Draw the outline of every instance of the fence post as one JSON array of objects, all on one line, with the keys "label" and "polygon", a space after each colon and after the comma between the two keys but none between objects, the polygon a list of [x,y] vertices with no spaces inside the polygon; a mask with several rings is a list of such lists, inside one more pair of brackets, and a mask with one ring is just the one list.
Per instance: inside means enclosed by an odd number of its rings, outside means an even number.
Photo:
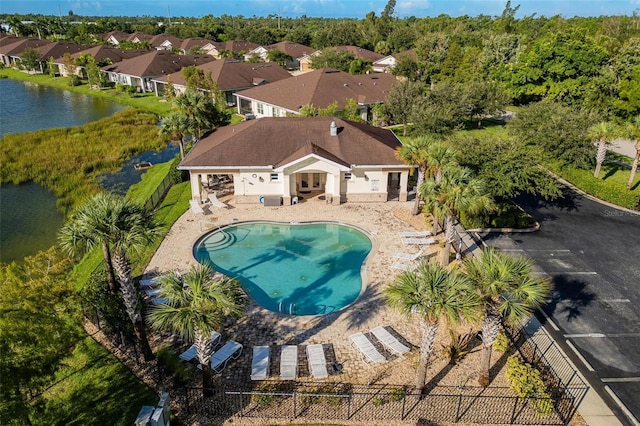
[{"label": "fence post", "polygon": [[348,404],[347,415],[347,419],[350,419],[351,417],[350,410],[351,412],[351,403],[352,393],[351,391],[348,395]]},{"label": "fence post", "polygon": [[455,418],[454,423],[455,423],[459,422],[460,418],[460,411],[462,399],[462,390],[463,389],[459,388],[459,392],[458,401]]},{"label": "fence post", "polygon": [[293,397],[293,412],[292,419],[293,419],[297,417],[297,406],[296,408],[297,397],[295,388],[294,388],[292,393]]},{"label": "fence post", "polygon": [[516,396],[514,405],[513,410],[511,415],[510,424],[514,424],[515,422],[516,413],[517,409],[517,406],[519,398],[520,397]]},{"label": "fence post", "polygon": [[409,392],[405,392],[403,396],[402,407],[401,419],[404,420],[405,418],[405,410],[407,394]]}]

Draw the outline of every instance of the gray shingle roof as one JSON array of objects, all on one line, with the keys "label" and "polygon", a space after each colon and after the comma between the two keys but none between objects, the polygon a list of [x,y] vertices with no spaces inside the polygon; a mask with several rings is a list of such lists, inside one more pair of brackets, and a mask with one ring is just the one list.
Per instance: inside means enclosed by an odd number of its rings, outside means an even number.
[{"label": "gray shingle roof", "polygon": [[[277,64],[273,63],[250,63],[220,59],[200,65],[195,67],[202,70],[206,73],[211,72],[212,79],[217,82],[219,90],[225,91],[236,90],[252,87],[256,84],[269,83],[282,80],[291,77],[289,73]],[[167,76],[159,78],[156,81],[168,82],[169,77],[174,85],[186,85],[181,72],[177,72]]]},{"label": "gray shingle roof", "polygon": [[102,67],[103,71],[123,74],[141,77],[154,77],[171,74],[178,71],[187,66],[200,64],[212,61],[215,59],[208,55],[182,55],[174,54],[168,51],[153,51],[146,54],[132,58],[113,64]]},{"label": "gray shingle roof", "polygon": [[393,75],[380,73],[375,74],[353,75],[333,69],[324,68],[266,85],[245,90],[237,93],[240,97],[256,100],[292,111],[298,111],[301,106],[311,104],[318,108],[325,108],[336,100],[339,110],[343,109],[348,99],[354,99],[361,104],[369,104],[383,102],[396,79]]},{"label": "gray shingle roof", "polygon": [[[246,121],[235,125],[221,128],[199,141],[181,163],[180,168],[186,169],[205,167],[258,167],[270,166],[279,167],[309,155],[314,154],[345,166],[356,165],[405,165],[396,156],[396,150],[401,144],[393,132],[389,130],[344,120],[334,117],[288,117],[286,118],[264,118]],[[330,125],[333,120],[337,123],[338,133],[335,137],[330,135]]]}]

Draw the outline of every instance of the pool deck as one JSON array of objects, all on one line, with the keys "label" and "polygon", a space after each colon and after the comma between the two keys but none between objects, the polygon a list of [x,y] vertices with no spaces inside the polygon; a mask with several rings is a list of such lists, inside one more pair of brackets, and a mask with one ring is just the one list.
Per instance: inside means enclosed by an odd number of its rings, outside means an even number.
[{"label": "pool deck", "polygon": [[[174,225],[162,243],[145,271],[145,275],[165,272],[173,270],[184,271],[196,263],[191,251],[195,241],[207,231],[220,225],[251,220],[271,220],[283,222],[332,221],[355,225],[369,232],[373,242],[373,249],[365,264],[366,288],[354,304],[338,312],[319,317],[294,317],[267,311],[252,303],[246,309],[247,315],[229,324],[222,332],[223,342],[232,339],[244,344],[243,356],[229,364],[220,377],[225,383],[250,383],[251,347],[255,345],[271,345],[271,379],[277,379],[279,375],[279,345],[299,345],[299,381],[314,381],[308,373],[304,345],[323,343],[330,375],[324,380],[365,384],[369,383],[412,384],[415,374],[415,364],[421,331],[415,322],[411,324],[406,317],[390,309],[382,299],[382,289],[401,271],[391,266],[400,259],[393,257],[396,252],[416,253],[420,247],[403,245],[399,232],[429,229],[422,216],[410,216],[412,202],[364,203],[349,203],[336,206],[317,198],[306,199],[294,206],[266,207],[259,205],[234,205],[233,199],[228,196],[223,199],[231,208],[221,209],[209,206],[205,207],[205,215],[195,215],[189,209]],[[412,352],[401,357],[387,353],[388,361],[371,365],[364,362],[359,351],[351,346],[349,336],[357,332],[367,332],[376,326],[390,326],[412,346]],[[423,254],[436,252],[440,248],[436,245],[422,247]],[[336,373],[330,368],[335,361],[343,365],[341,373]]]}]

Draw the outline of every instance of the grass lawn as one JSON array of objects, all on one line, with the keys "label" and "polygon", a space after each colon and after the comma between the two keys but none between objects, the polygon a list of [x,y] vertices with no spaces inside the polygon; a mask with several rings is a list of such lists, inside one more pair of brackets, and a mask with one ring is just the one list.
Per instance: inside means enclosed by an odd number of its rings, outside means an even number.
[{"label": "grass lawn", "polygon": [[584,170],[566,167],[562,168],[551,166],[550,169],[566,180],[587,193],[592,195],[600,199],[617,205],[631,209],[637,208],[640,204],[640,173],[637,173],[630,191],[625,188],[630,176],[630,169],[615,163],[605,161],[602,166],[599,178],[594,177],[594,170]]},{"label": "grass lawn", "polygon": [[162,100],[162,98],[156,96],[154,92],[131,95],[120,92],[115,89],[105,89],[99,90],[91,89],[85,83],[78,86],[70,86],[68,77],[58,77],[54,78],[46,74],[30,74],[11,68],[0,68],[0,77],[6,77],[17,80],[26,81],[38,84],[57,88],[101,98],[122,104],[131,106],[153,112],[159,115],[166,115],[171,108],[171,104]]},{"label": "grass lawn", "polygon": [[56,379],[57,383],[43,393],[40,403],[44,405],[45,414],[41,424],[63,425],[132,425],[142,405],[156,405],[159,396],[151,389],[141,382],[115,357],[91,338],[87,336],[76,347],[72,354],[63,362],[64,366],[57,372]]}]

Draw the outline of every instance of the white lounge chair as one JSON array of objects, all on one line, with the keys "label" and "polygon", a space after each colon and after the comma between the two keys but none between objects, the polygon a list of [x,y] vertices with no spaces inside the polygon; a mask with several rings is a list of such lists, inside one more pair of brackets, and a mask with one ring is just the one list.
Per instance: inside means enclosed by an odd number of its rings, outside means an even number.
[{"label": "white lounge chair", "polygon": [[381,362],[386,361],[385,356],[380,353],[366,336],[363,333],[359,332],[349,336],[353,344],[361,353],[365,362]]},{"label": "white lounge chair", "polygon": [[309,369],[312,377],[320,379],[328,377],[328,373],[326,365],[326,359],[324,354],[324,350],[322,344],[313,344],[306,347]]},{"label": "white lounge chair", "polygon": [[183,360],[188,362],[194,359],[197,355],[197,349],[195,344],[193,344],[186,350],[179,355],[179,358]]},{"label": "white lounge chair", "polygon": [[211,205],[217,208],[226,208],[229,206],[228,205],[218,200],[215,192],[213,192],[208,194],[208,198],[211,203]]},{"label": "white lounge chair", "polygon": [[371,332],[385,347],[398,354],[401,355],[410,351],[410,348],[406,346],[402,343],[385,328],[383,326],[379,326],[372,329]]},{"label": "white lounge chair", "polygon": [[229,360],[238,358],[242,352],[243,345],[230,339],[223,347],[217,351],[212,355],[210,364],[212,369],[217,373],[221,372],[226,366]]},{"label": "white lounge chair", "polygon": [[423,255],[422,250],[421,248],[417,253],[413,253],[397,252],[393,256],[400,259],[412,261],[417,259]]},{"label": "white lounge chair", "polygon": [[192,199],[190,200],[189,201],[190,207],[192,212],[196,215],[200,214],[204,215],[205,213],[201,206],[200,205],[197,200]]},{"label": "white lounge chair", "polygon": [[152,288],[157,286],[157,280],[156,282],[157,277],[152,277],[154,278],[140,279],[139,282],[139,287],[142,288]]},{"label": "white lounge chair", "polygon": [[414,270],[417,266],[416,264],[407,264],[400,262],[395,262],[392,264],[392,268],[405,271],[410,271]]},{"label": "white lounge chair", "polygon": [[253,349],[252,365],[251,376],[251,380],[265,380],[269,376],[270,356],[270,346],[254,346]]},{"label": "white lounge chair", "polygon": [[429,245],[434,244],[438,241],[434,238],[403,238],[402,240],[403,244],[408,245]]},{"label": "white lounge chair", "polygon": [[[185,351],[178,356],[185,361],[190,361],[194,359],[197,355],[197,350],[195,344],[193,344]],[[221,338],[221,334],[213,329],[210,338],[214,348],[219,345]]]},{"label": "white lounge chair", "polygon": [[281,345],[280,372],[280,380],[295,380],[297,376],[298,362],[298,345]]},{"label": "white lounge chair", "polygon": [[151,287],[151,288],[142,289],[142,291],[145,295],[147,297],[155,297],[159,295],[161,291],[161,289],[159,288],[155,288]]},{"label": "white lounge chair", "polygon": [[427,237],[432,236],[432,232],[428,231],[409,231],[405,232],[400,232],[399,235],[401,237],[412,238],[416,238]]}]

